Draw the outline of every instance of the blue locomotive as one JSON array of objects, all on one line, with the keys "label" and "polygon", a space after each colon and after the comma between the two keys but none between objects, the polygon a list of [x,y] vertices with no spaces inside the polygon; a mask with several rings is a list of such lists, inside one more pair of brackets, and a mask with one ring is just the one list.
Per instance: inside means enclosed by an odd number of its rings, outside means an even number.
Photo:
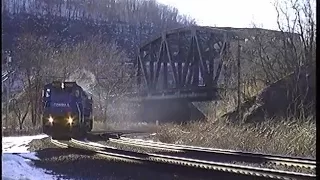
[{"label": "blue locomotive", "polygon": [[73,138],[82,137],[92,130],[93,124],[92,106],[93,102],[92,97],[88,94],[75,82],[67,82],[55,81],[45,85],[42,92],[42,100],[43,112],[42,116],[43,126],[43,132],[48,135],[55,139],[68,139]]}]

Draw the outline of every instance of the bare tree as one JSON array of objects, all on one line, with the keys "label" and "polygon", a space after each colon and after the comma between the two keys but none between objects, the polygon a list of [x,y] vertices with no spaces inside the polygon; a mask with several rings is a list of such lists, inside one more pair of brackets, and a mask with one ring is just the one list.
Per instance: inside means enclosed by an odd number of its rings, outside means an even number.
[{"label": "bare tree", "polygon": [[[277,20],[278,26],[281,32],[290,32],[285,34],[288,35],[283,37],[287,39],[286,41],[288,49],[290,49],[289,53],[293,53],[298,59],[298,66],[305,65],[314,65],[315,59],[315,40],[316,34],[315,0],[300,0],[280,1],[280,0],[275,3],[275,7],[277,12]],[[293,38],[292,34],[299,34],[299,40],[298,42]],[[300,52],[302,54],[296,54]]]},{"label": "bare tree", "polygon": [[44,74],[46,74],[43,67],[44,65],[52,55],[52,49],[51,49],[47,39],[42,37],[37,37],[33,35],[29,34],[29,35],[22,36],[19,40],[17,44],[17,50],[15,53],[15,58],[17,59],[19,72],[24,75],[24,80],[26,89],[26,93],[31,103],[31,120],[33,125],[36,126],[40,119],[41,89],[42,85],[42,78]]},{"label": "bare tree", "polygon": [[97,101],[103,117],[106,117],[107,113],[107,106],[110,102],[110,96],[118,96],[124,93],[130,85],[130,79],[126,72],[124,64],[128,59],[125,53],[121,50],[113,43],[104,43],[98,35],[85,42],[80,44],[75,48],[77,52],[86,52],[86,54],[90,56],[87,57],[83,56],[81,57],[87,58],[83,60],[84,66],[94,74],[96,78],[96,85],[94,89],[98,97]]},{"label": "bare tree", "polygon": [[29,109],[31,102],[27,100],[19,98],[20,99],[14,99],[12,102],[13,111],[16,116],[16,117],[18,120],[19,125],[19,129],[21,130],[23,129],[23,125],[29,112]]},{"label": "bare tree", "polygon": [[[284,36],[287,40],[285,52],[285,55],[288,56],[293,54],[293,58],[295,58],[294,71],[296,74],[295,80],[291,95],[293,97],[289,97],[293,100],[290,107],[290,113],[294,115],[304,109],[310,109],[310,107],[304,107],[306,104],[306,99],[308,99],[309,90],[314,82],[310,82],[309,76],[303,76],[306,72],[310,73],[314,73],[314,67],[316,59],[315,56],[316,39],[315,41],[316,33],[315,0],[291,0],[286,2],[282,1],[278,1],[274,4],[277,11],[277,20],[278,26],[281,32],[290,32],[290,34],[298,33],[298,40],[293,39],[291,36]],[[300,81],[307,83],[302,90],[299,86]]]},{"label": "bare tree", "polygon": [[68,19],[84,19],[86,18],[111,22],[124,22],[132,24],[143,23],[152,23],[172,26],[176,26],[176,23],[189,24],[189,22],[194,23],[194,21],[189,17],[178,15],[178,9],[159,4],[154,0],[149,1],[139,0],[125,0],[121,1],[109,0],[97,0],[93,1],[77,0],[68,0],[64,1],[60,0],[50,0],[28,1],[24,0],[20,3],[16,0],[3,0],[2,7],[3,11],[11,12],[14,14],[19,14],[20,12],[33,13],[36,15],[43,15],[65,17]]},{"label": "bare tree", "polygon": [[[85,89],[92,93],[96,105],[99,110],[98,114],[102,112],[101,116],[105,117],[107,113],[107,106],[110,101],[110,96],[120,96],[127,91],[131,84],[130,74],[125,67],[125,62],[127,62],[128,58],[125,52],[119,48],[116,44],[111,41],[105,40],[102,36],[96,35],[98,36],[89,37],[85,41],[74,46],[65,45],[55,51],[55,52],[47,61],[42,68],[49,76],[44,76],[45,82],[49,82],[55,79],[75,81]],[[60,67],[58,68],[51,68],[53,67]]]},{"label": "bare tree", "polygon": [[314,64],[315,60],[315,20],[313,0],[307,0],[303,1],[297,0],[293,0],[289,1],[278,1],[274,4],[278,14],[277,20],[279,31],[273,31],[261,29],[254,25],[249,34],[245,32],[241,32],[246,41],[242,43],[242,68],[243,66],[242,74],[246,90],[249,91],[249,88],[256,86],[257,83],[262,82],[263,86],[268,85],[288,75],[293,72],[300,71],[299,69]]}]

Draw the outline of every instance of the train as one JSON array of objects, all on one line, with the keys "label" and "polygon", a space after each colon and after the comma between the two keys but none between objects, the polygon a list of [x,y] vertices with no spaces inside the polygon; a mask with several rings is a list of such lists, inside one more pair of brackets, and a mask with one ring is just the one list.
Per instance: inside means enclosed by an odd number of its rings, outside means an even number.
[{"label": "train", "polygon": [[63,140],[74,138],[78,138],[86,136],[92,130],[93,126],[93,100],[91,95],[75,82],[54,81],[44,86],[42,92],[42,103],[43,109],[42,113],[43,133],[44,133],[52,137],[52,139]]}]

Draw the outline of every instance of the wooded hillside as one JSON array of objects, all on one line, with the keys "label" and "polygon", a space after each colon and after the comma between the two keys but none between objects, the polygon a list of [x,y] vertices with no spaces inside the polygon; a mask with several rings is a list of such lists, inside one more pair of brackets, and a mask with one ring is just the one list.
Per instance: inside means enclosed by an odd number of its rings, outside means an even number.
[{"label": "wooded hillside", "polygon": [[187,25],[194,24],[194,20],[186,16],[180,15],[177,9],[159,4],[154,0],[149,1],[141,0],[2,0],[2,13],[3,23],[2,27],[3,45],[3,49],[14,51],[14,43],[20,37],[25,34],[33,34],[39,36],[45,36],[52,39],[55,45],[59,46],[63,44],[72,44],[83,41],[90,36],[99,34],[103,39],[111,41],[115,41],[118,45],[127,50],[127,53],[132,53],[141,41],[144,41],[152,35],[156,35],[166,29],[170,29]]}]

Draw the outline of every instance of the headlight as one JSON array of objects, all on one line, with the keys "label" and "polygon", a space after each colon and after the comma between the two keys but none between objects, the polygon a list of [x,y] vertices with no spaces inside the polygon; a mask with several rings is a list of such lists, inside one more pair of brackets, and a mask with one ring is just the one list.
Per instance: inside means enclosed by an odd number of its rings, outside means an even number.
[{"label": "headlight", "polygon": [[49,122],[52,123],[53,123],[54,119],[50,116],[48,119]]},{"label": "headlight", "polygon": [[72,117],[68,117],[67,122],[69,123],[67,124],[72,124],[73,120],[73,118]]}]

